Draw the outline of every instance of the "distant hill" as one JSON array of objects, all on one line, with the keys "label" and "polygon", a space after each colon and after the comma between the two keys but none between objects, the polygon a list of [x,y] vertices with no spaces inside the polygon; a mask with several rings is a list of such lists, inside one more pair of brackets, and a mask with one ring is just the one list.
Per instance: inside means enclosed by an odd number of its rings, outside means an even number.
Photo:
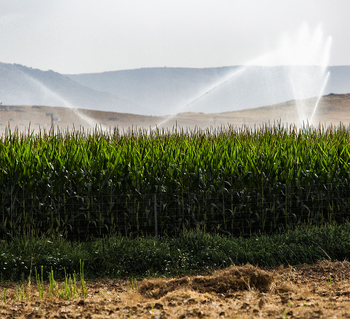
[{"label": "distant hill", "polygon": [[64,75],[51,71],[43,71],[26,67],[21,65],[0,63],[0,103],[11,105],[41,105],[80,108],[102,110],[111,110],[121,112],[128,110],[134,113],[141,113],[147,112],[134,103],[122,99],[108,92],[101,92],[85,86],[75,81]]},{"label": "distant hill", "polygon": [[222,67],[220,68],[207,68],[203,69],[189,68],[146,68],[131,70],[114,71],[101,73],[89,74],[66,75],[81,84],[99,91],[106,91],[122,97],[152,110],[152,115],[161,115],[174,114],[180,106],[185,105],[192,99],[202,94],[205,89],[213,85],[229,75],[232,71],[240,67]]},{"label": "distant hill", "polygon": [[[273,105],[225,113],[213,113],[209,114],[189,112],[178,114],[174,116],[150,116],[82,109],[75,109],[63,107],[52,107],[36,105],[32,106],[24,105],[0,105],[0,135],[4,133],[9,125],[12,131],[16,128],[22,132],[35,131],[44,130],[49,131],[53,123],[56,133],[59,126],[60,131],[84,128],[85,130],[100,128],[113,131],[117,126],[120,132],[127,131],[132,128],[137,129],[142,127],[147,130],[151,127],[170,129],[193,129],[200,128],[204,130],[208,129],[219,128],[223,125],[231,125],[240,127],[244,125],[252,127],[274,123],[295,124],[299,127],[303,124],[298,117],[297,107],[301,105],[306,109],[313,109],[317,102],[317,97],[303,100],[293,100]],[[318,100],[318,105],[313,124],[326,126],[333,125],[338,126],[341,121],[347,127],[350,123],[350,94],[329,94]],[[57,120],[52,123],[50,116],[45,115],[51,112]]]},{"label": "distant hill", "polygon": [[296,99],[302,99],[319,96],[327,72],[330,71],[327,84],[323,91],[323,95],[331,93],[350,93],[350,66],[329,67],[322,75],[320,67],[299,67],[277,66],[273,67],[253,66],[245,67],[233,66],[229,67],[199,69],[183,68],[148,68],[107,72],[102,73],[67,75],[68,77],[81,84],[99,91],[106,91],[154,111],[146,114],[161,115],[174,114],[182,112],[202,112],[209,113],[228,112],[274,104]]},{"label": "distant hill", "polygon": [[65,75],[52,71],[44,71],[27,67],[17,64],[10,64],[0,63],[0,102],[7,105],[38,105],[55,106],[135,114],[159,116],[187,112],[218,113],[235,111],[275,104],[296,99],[303,99],[319,96],[325,83],[325,74],[330,71],[328,81],[323,91],[323,95],[331,93],[350,93],[350,66],[329,67],[322,75],[320,67],[299,67],[277,66],[273,67],[251,66],[246,67],[236,66],[197,69],[193,68],[148,68],[88,74]]}]

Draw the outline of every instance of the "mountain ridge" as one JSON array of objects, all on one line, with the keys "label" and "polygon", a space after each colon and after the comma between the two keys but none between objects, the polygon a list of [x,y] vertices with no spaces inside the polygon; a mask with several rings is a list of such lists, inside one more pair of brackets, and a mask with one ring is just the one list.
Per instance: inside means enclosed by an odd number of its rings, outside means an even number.
[{"label": "mountain ridge", "polygon": [[28,67],[18,64],[10,64],[0,63],[0,100],[5,104],[14,104],[24,105],[39,104],[43,105],[81,108],[94,109],[101,105],[118,110],[127,108],[136,112],[143,111],[141,107],[129,101],[120,98],[108,92],[100,92],[91,88],[86,87],[64,75],[51,70],[45,71]]},{"label": "mountain ridge", "polygon": [[[130,70],[112,71],[74,75],[67,75],[71,78],[80,83],[97,90],[105,89],[109,92],[149,108],[159,105],[154,115],[174,114],[185,111],[215,113],[219,108],[222,113],[241,109],[252,108],[279,103],[297,98],[290,80],[291,75],[296,82],[303,78],[307,82],[312,82],[313,78],[320,82],[305,95],[299,98],[307,98],[318,96],[323,85],[319,67],[295,67],[281,66],[273,67],[251,66],[247,67],[241,66],[228,66],[216,68],[147,68]],[[350,66],[335,66],[327,68],[324,73],[331,72],[323,94],[336,93],[350,93]]]}]

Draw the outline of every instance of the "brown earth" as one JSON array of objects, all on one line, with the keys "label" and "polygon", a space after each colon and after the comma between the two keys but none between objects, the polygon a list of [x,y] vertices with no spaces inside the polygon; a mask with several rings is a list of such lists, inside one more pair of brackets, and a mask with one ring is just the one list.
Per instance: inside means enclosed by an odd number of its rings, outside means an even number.
[{"label": "brown earth", "polygon": [[273,269],[261,269],[248,265],[240,267],[233,266],[216,272],[211,275],[166,279],[145,279],[132,284],[130,280],[104,280],[86,283],[88,295],[85,299],[79,298],[67,301],[55,297],[39,299],[38,293],[34,292],[36,288],[32,284],[32,291],[31,300],[25,299],[20,303],[16,298],[16,284],[10,283],[0,285],[1,292],[5,289],[7,299],[5,303],[1,293],[0,310],[0,318],[158,318],[332,318],[350,318],[350,263],[346,261],[342,262],[333,262],[323,261],[314,265],[302,265],[294,267],[281,267]]},{"label": "brown earth", "polygon": [[[273,124],[276,121],[284,123],[298,123],[298,114],[296,106],[299,103],[309,117],[318,100],[315,98],[304,100],[295,100],[269,106],[232,112],[211,114],[197,113],[181,113],[174,116],[146,116],[124,113],[108,112],[80,109],[72,109],[60,107],[6,105],[0,105],[0,134],[4,133],[8,125],[13,130],[17,127],[19,131],[28,132],[28,129],[38,131],[39,129],[48,131],[51,127],[51,117],[45,113],[51,113],[60,120],[54,122],[55,129],[58,127],[63,130],[83,127],[88,130],[97,126],[106,129],[113,129],[117,127],[122,131],[131,128],[143,128],[148,129],[155,126],[168,128],[179,127],[192,129],[196,127],[203,129],[218,127],[222,125],[231,125],[240,127],[243,125],[249,126],[260,125],[267,123]],[[313,122],[327,126],[332,124],[337,126],[341,122],[347,126],[350,122],[350,94],[331,94],[321,98]]]}]

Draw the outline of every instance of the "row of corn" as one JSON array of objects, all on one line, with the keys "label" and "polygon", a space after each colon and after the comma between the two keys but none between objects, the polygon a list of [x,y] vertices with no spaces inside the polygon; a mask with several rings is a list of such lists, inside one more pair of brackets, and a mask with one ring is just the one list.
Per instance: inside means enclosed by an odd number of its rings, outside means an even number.
[{"label": "row of corn", "polygon": [[328,222],[342,222],[350,217],[350,128],[342,126],[327,128],[320,127],[299,129],[295,127],[271,126],[266,125],[255,129],[227,127],[213,130],[175,131],[156,131],[135,130],[124,132],[115,131],[103,132],[97,130],[90,132],[78,131],[50,134],[40,132],[36,134],[21,134],[17,131],[9,131],[0,138],[0,237],[4,238],[29,234],[39,235],[45,233],[77,239],[82,239],[114,233],[126,235],[176,235],[184,229],[197,228],[236,236],[257,233],[275,233],[306,223],[319,225]]}]

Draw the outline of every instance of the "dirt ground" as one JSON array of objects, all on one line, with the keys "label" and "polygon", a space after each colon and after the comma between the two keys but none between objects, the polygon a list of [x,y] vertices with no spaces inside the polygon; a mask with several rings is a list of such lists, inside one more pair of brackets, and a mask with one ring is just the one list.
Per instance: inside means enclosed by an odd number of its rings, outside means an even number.
[{"label": "dirt ground", "polygon": [[346,261],[342,262],[332,262],[324,261],[314,265],[302,265],[294,267],[282,267],[271,269],[262,269],[247,265],[240,267],[233,266],[206,276],[195,276],[167,279],[146,279],[135,282],[131,280],[114,280],[110,279],[87,283],[87,297],[70,300],[64,300],[53,297],[41,299],[35,291],[37,287],[32,284],[32,291],[31,300],[20,301],[16,300],[16,284],[10,283],[0,285],[2,295],[5,287],[7,299],[5,303],[1,296],[0,307],[0,318],[7,318],[166,318],[350,318],[350,263]]}]

